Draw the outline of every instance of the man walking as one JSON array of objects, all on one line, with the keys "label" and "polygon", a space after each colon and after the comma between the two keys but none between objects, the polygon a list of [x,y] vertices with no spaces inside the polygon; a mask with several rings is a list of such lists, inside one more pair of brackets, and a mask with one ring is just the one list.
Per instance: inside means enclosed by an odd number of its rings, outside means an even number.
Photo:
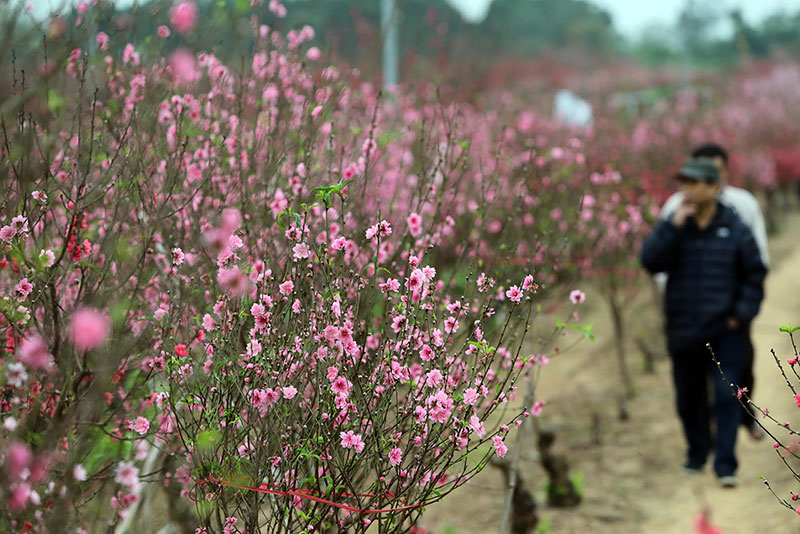
[{"label": "man walking", "polygon": [[[711,160],[717,167],[720,173],[721,191],[719,195],[719,201],[734,210],[751,231],[755,239],[764,265],[769,269],[769,254],[766,227],[763,215],[757,200],[749,191],[728,185],[727,180],[728,152],[717,143],[706,143],[696,147],[692,152],[692,158],[703,158]],[[749,398],[753,398],[754,388],[754,348],[751,335],[751,323],[747,323],[743,328],[743,363],[740,387],[747,390]],[[749,404],[742,407],[743,412],[741,422],[755,440],[763,440],[766,435],[756,422],[754,408]],[[671,217],[683,201],[683,193],[677,192],[666,201],[661,211],[661,217],[667,219]]]},{"label": "man walking", "polygon": [[735,384],[740,384],[743,365],[743,329],[757,314],[763,295],[763,284],[766,268],[752,233],[732,209],[717,200],[721,190],[719,168],[709,159],[693,158],[681,168],[677,177],[682,200],[669,219],[662,220],[645,242],[641,252],[642,265],[652,273],[666,273],[668,278],[665,296],[668,346],[672,362],[677,408],[688,446],[685,472],[696,473],[701,471],[711,450],[707,386],[710,373],[714,394],[714,418],[716,426],[714,469],[721,486],[734,487],[738,484],[735,445],[741,414],[737,400],[713,364],[706,343],[710,344],[728,379]]}]

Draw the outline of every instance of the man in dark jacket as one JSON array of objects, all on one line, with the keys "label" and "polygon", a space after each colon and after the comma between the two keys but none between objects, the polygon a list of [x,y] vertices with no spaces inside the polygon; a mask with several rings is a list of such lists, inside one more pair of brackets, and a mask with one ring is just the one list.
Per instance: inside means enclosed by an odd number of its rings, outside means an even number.
[{"label": "man in dark jacket", "polygon": [[763,281],[767,271],[753,235],[734,211],[717,200],[720,189],[720,175],[717,166],[708,159],[691,159],[682,167],[677,177],[683,197],[681,204],[670,218],[662,221],[644,243],[641,253],[642,264],[652,273],[667,272],[668,278],[665,296],[668,346],[672,361],[677,407],[689,447],[684,472],[700,473],[710,452],[709,409],[707,390],[708,376],[711,372],[714,394],[714,416],[716,431],[714,469],[721,485],[728,487],[737,486],[735,445],[741,414],[737,399],[713,365],[706,343],[710,344],[729,381],[739,384],[743,361],[743,329],[757,314],[763,295]]}]

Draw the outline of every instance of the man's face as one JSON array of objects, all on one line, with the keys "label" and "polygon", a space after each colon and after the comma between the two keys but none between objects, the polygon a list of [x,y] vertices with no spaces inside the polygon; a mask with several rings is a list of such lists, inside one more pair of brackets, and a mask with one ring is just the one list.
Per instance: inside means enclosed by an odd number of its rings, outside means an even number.
[{"label": "man's face", "polygon": [[727,180],[727,171],[726,164],[723,158],[719,156],[711,158],[711,160],[719,170],[720,178],[720,183],[725,184]]},{"label": "man's face", "polygon": [[719,183],[715,183],[711,184],[702,180],[695,180],[682,177],[678,177],[679,190],[683,195],[686,203],[694,205],[700,210],[709,204],[715,201],[721,187]]}]

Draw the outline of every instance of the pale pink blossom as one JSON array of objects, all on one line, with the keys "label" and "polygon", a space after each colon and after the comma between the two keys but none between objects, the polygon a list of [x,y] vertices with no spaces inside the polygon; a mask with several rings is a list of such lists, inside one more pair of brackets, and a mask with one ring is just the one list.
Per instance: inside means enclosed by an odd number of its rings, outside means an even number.
[{"label": "pale pink blossom", "polygon": [[321,56],[321,51],[316,47],[310,47],[306,53],[306,57],[310,60],[313,61],[317,61]]},{"label": "pale pink blossom", "polygon": [[133,421],[129,425],[129,429],[141,435],[145,434],[149,431],[150,424],[149,420],[144,417],[139,416]]},{"label": "pale pink blossom", "polygon": [[293,248],[293,257],[294,261],[298,261],[301,259],[305,259],[310,257],[310,251],[308,245],[305,243],[297,243]]},{"label": "pale pink blossom", "polygon": [[365,444],[360,434],[355,434],[352,430],[347,432],[340,432],[341,444],[342,448],[354,448],[357,453],[362,452],[365,447]]},{"label": "pale pink blossom", "polygon": [[581,291],[576,289],[570,292],[569,298],[570,302],[576,305],[585,301],[585,294]]},{"label": "pale pink blossom", "polygon": [[87,481],[87,472],[84,466],[80,464],[76,464],[73,468],[72,474],[74,479],[79,482]]},{"label": "pale pink blossom", "polygon": [[70,335],[73,346],[80,351],[86,351],[93,350],[101,346],[107,340],[109,333],[109,322],[108,318],[96,309],[88,308],[81,308],[73,314],[70,324]]},{"label": "pale pink blossom", "polygon": [[469,428],[476,433],[476,435],[480,438],[484,436],[486,432],[483,422],[481,422],[477,415],[472,415],[470,418]]},{"label": "pale pink blossom", "polygon": [[46,344],[39,336],[35,336],[23,340],[20,345],[18,355],[18,359],[28,367],[35,369],[50,369],[53,365],[53,356],[49,352]]},{"label": "pale pink blossom", "polygon": [[523,294],[518,286],[513,286],[505,292],[506,297],[513,302],[520,302]]},{"label": "pale pink blossom", "polygon": [[390,451],[388,455],[391,466],[395,466],[399,465],[402,461],[402,450],[396,447]]},{"label": "pale pink blossom", "polygon": [[281,294],[286,296],[290,295],[293,291],[294,289],[294,285],[292,281],[288,280],[279,285],[279,290]]},{"label": "pale pink blossom", "polygon": [[476,388],[467,388],[464,392],[464,403],[471,406],[477,402],[478,398],[478,393]]},{"label": "pale pink blossom", "polygon": [[138,493],[139,487],[139,469],[131,462],[120,462],[117,468],[114,481],[119,484],[127,487],[132,493]]},{"label": "pale pink blossom", "polygon": [[495,451],[498,456],[502,458],[507,454],[508,450],[506,445],[505,445],[501,436],[494,436],[492,439]]},{"label": "pale pink blossom", "polygon": [[197,21],[197,5],[192,1],[183,1],[173,6],[170,12],[170,23],[174,30],[180,34],[186,34],[190,32],[195,28]]}]

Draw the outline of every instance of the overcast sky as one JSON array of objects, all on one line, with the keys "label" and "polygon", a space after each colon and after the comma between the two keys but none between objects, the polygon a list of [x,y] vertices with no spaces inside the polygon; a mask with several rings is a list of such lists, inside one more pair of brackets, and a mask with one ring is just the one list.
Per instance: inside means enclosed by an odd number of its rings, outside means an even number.
[{"label": "overcast sky", "polygon": [[[617,30],[627,37],[637,38],[645,28],[654,24],[669,25],[674,22],[687,0],[658,0],[652,3],[641,0],[588,0],[606,9],[611,15]],[[800,0],[715,0],[714,5],[740,8],[749,23],[757,23],[767,16],[781,10],[792,12],[800,11]],[[469,20],[479,20],[483,18],[492,0],[447,0],[458,8]]]}]

